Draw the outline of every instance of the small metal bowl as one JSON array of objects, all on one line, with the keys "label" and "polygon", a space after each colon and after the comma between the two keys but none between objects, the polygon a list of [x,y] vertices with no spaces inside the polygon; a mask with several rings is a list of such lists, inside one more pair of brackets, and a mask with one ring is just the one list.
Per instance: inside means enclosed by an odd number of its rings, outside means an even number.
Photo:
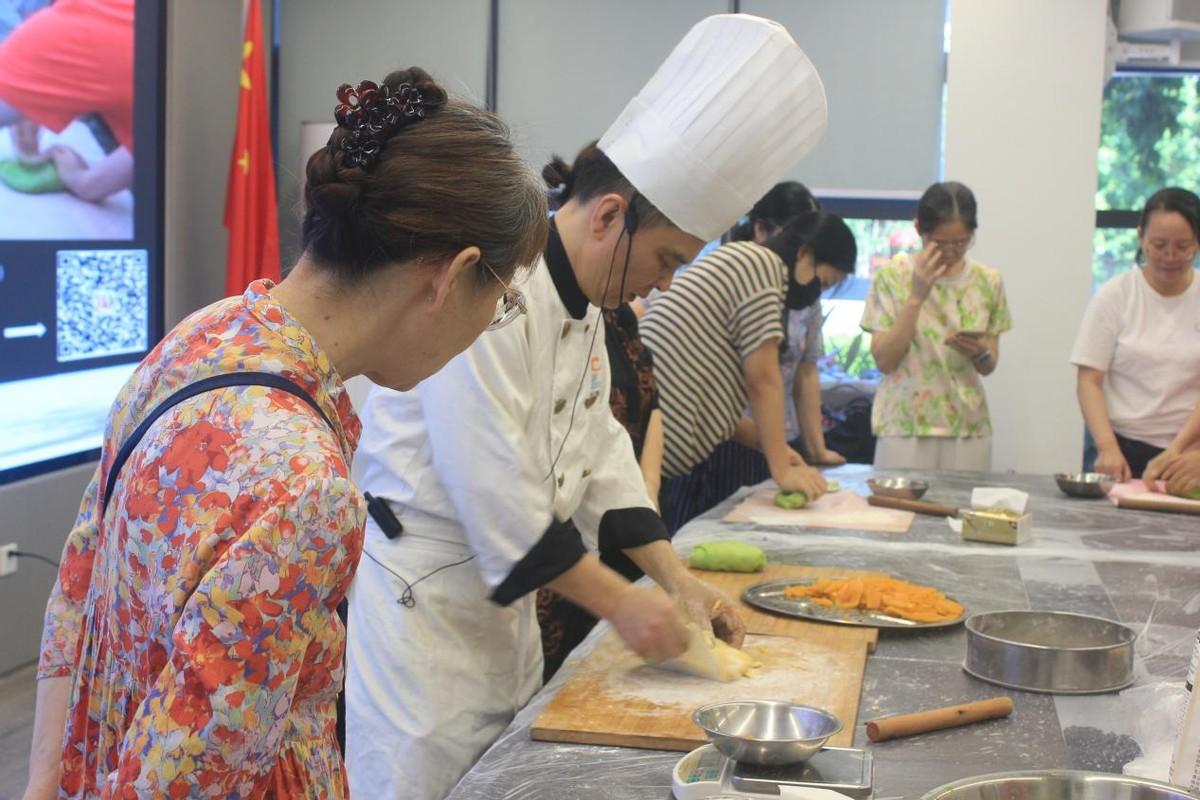
[{"label": "small metal bowl", "polygon": [[1105,498],[1117,481],[1112,476],[1105,474],[1088,472],[1090,473],[1055,473],[1055,480],[1060,490],[1069,496],[1079,498]]},{"label": "small metal bowl", "polygon": [[867,483],[873,493],[882,496],[916,500],[920,499],[929,489],[929,484],[925,481],[899,477],[869,479]]},{"label": "small metal bowl", "polygon": [[975,677],[1002,686],[1029,691],[1057,694],[1089,694],[1115,691],[1130,685],[1134,681],[1133,663],[1135,632],[1126,626],[1099,617],[1063,612],[1014,610],[976,614],[966,620],[967,642],[963,670]]},{"label": "small metal bowl", "polygon": [[1159,782],[1119,774],[1066,770],[1039,770],[997,773],[957,780],[934,789],[922,796],[922,800],[1009,800],[1017,797],[1023,800],[1153,800],[1200,800],[1185,789]]},{"label": "small metal bowl", "polygon": [[821,709],[773,701],[734,701],[710,704],[697,709],[691,719],[705,732],[710,741],[719,752],[738,762],[776,766],[802,763],[819,751],[827,740],[842,729],[842,723],[837,717]]}]

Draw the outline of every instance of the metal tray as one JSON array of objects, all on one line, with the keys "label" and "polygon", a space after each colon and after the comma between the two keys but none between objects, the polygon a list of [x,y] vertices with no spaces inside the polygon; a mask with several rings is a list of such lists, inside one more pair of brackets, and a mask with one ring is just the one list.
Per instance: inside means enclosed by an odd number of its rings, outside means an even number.
[{"label": "metal tray", "polygon": [[968,674],[988,682],[1014,689],[1055,694],[1092,694],[1116,691],[1134,683],[1133,652],[1136,633],[1124,625],[1098,617],[1064,612],[1012,610],[975,614],[967,620],[966,657],[962,667]]},{"label": "metal tray", "polygon": [[953,620],[932,623],[911,621],[879,612],[854,609],[842,609],[821,606],[803,598],[786,598],[783,591],[788,587],[809,585],[817,580],[812,578],[770,581],[750,586],[742,594],[742,601],[762,610],[799,619],[836,624],[887,629],[924,629],[948,627],[960,624],[966,617],[966,609],[960,617]]},{"label": "metal tray", "polygon": [[1040,770],[997,773],[957,780],[925,793],[921,800],[1008,800],[1015,797],[1024,800],[1186,800],[1198,800],[1196,795],[1181,787],[1135,777],[1116,774],[1066,770]]}]

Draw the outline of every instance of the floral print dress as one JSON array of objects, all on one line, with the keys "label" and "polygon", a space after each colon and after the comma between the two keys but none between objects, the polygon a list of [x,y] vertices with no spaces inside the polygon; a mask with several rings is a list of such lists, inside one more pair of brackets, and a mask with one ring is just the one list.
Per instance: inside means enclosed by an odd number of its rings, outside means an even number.
[{"label": "floral print dress", "polygon": [[[999,272],[969,259],[958,277],[939,279],[921,308],[913,341],[897,369],[880,380],[872,411],[872,429],[876,436],[969,438],[991,436],[992,430],[983,384],[971,360],[944,343],[949,331],[978,331],[997,336],[1013,327]],[[913,264],[910,256],[900,254],[874,274],[861,323],[862,330],[873,333],[890,329],[910,292]]]},{"label": "floral print dress", "polygon": [[[253,282],[243,296],[223,300],[185,319],[148,355],[119,394],[109,417],[101,461],[83,499],[46,612],[38,677],[70,676],[72,683],[62,758],[60,797],[222,797],[344,797],[347,791],[335,733],[335,705],[343,674],[344,630],[336,612],[360,557],[365,504],[347,477],[360,426],[342,383],[313,339],[269,294],[270,282]],[[277,389],[258,386],[219,388],[173,407],[152,426],[121,472],[104,518],[98,496],[116,451],[144,417],[171,393],[202,378],[235,371],[272,371],[306,388],[333,422],[333,430],[302,399]]]}]

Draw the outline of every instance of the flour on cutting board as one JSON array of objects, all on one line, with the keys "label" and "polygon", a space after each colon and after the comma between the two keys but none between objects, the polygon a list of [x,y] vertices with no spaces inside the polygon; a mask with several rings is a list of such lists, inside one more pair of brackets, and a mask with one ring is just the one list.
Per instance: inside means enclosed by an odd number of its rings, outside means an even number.
[{"label": "flour on cutting board", "polygon": [[637,700],[642,704],[630,704],[621,709],[628,715],[656,715],[663,706],[674,706],[689,711],[707,703],[750,699],[801,702],[821,706],[821,700],[835,692],[837,654],[815,643],[798,653],[795,640],[786,637],[748,636],[742,649],[763,666],[757,675],[728,682],[721,682],[667,671],[645,664],[641,658],[629,651],[615,637],[611,636],[597,645],[596,650],[609,649],[616,651],[613,660],[596,659],[601,680],[596,688],[612,701]]}]

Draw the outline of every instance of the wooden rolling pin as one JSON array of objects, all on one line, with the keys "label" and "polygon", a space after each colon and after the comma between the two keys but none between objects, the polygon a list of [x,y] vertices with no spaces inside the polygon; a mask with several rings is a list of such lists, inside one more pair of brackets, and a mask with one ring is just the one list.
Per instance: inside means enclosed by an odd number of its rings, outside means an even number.
[{"label": "wooden rolling pin", "polygon": [[1125,509],[1140,510],[1171,513],[1178,513],[1196,515],[1200,515],[1200,506],[1192,506],[1179,502],[1173,502],[1168,496],[1161,500],[1140,498],[1120,497],[1118,501],[1118,508]]},{"label": "wooden rolling pin", "polygon": [[878,495],[872,495],[867,498],[869,504],[873,506],[910,511],[917,513],[943,517],[957,517],[960,513],[960,509],[950,506],[924,501],[890,497]]},{"label": "wooden rolling pin", "polygon": [[945,729],[1008,716],[1013,711],[1013,703],[1009,697],[1004,696],[970,703],[878,719],[867,723],[867,735],[871,742],[878,742],[933,731]]}]

